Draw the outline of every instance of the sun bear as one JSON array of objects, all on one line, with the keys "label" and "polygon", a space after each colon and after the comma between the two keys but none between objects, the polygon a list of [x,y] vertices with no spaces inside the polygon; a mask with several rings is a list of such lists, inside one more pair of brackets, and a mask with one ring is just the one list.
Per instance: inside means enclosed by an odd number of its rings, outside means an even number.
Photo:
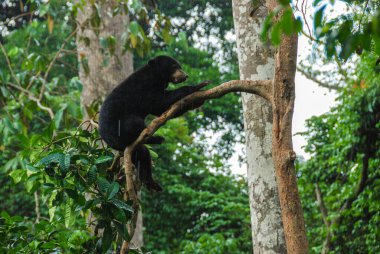
[{"label": "sun bear", "polygon": [[[199,90],[208,84],[208,82],[203,82],[197,85],[191,86],[185,86],[172,91],[166,90],[170,82],[176,84],[184,82],[189,76],[182,69],[178,61],[168,56],[159,56],[149,60],[148,64],[143,67],[132,74],[115,88],[106,98],[101,107],[99,118],[99,133],[103,140],[112,148],[118,151],[123,151],[127,146],[132,144],[146,127],[144,120],[146,116],[150,114],[158,116],[164,112],[175,102]],[[132,161],[138,170],[138,174],[141,181],[150,191],[162,191],[161,186],[153,180],[152,173],[152,166],[151,157],[148,149],[143,145],[139,145],[132,154]],[[152,136],[146,142],[146,144],[161,144],[165,139],[160,136]],[[189,110],[200,106],[203,102],[189,108],[183,109],[175,115],[177,117]]]}]

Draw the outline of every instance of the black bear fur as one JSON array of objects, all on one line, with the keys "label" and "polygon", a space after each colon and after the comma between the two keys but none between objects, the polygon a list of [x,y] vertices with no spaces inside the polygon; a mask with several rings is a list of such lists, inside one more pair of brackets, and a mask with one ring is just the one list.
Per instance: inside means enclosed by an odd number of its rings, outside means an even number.
[{"label": "black bear fur", "polygon": [[[170,91],[166,90],[170,82],[176,84],[185,81],[188,77],[176,60],[168,56],[159,56],[151,60],[144,66],[132,74],[115,88],[107,97],[101,107],[99,119],[99,132],[104,141],[112,148],[118,151],[123,151],[127,146],[132,144],[146,127],[144,120],[146,116],[150,114],[158,116],[167,110],[172,104],[188,95],[193,93],[199,90],[208,84],[208,82],[204,82],[194,86],[185,86],[175,90]],[[148,149],[144,145],[139,145],[134,151],[131,159],[138,170],[139,178],[149,190],[158,191],[162,190],[161,186],[153,180],[152,173],[152,166],[151,157]],[[147,144],[159,144],[163,142],[165,138],[158,136],[153,136],[146,141]],[[192,108],[198,107],[202,104],[194,105],[190,108],[184,108],[174,116],[179,116]]]}]

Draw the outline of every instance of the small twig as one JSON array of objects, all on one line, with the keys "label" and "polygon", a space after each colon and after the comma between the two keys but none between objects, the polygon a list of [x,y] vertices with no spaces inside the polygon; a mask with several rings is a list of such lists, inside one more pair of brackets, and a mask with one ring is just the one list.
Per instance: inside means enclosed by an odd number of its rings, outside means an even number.
[{"label": "small twig", "polygon": [[341,88],[337,85],[331,85],[323,82],[319,80],[313,76],[309,73],[308,73],[304,70],[301,68],[297,66],[297,71],[304,75],[306,78],[316,83],[321,87],[328,88],[326,89],[333,90],[338,90]]},{"label": "small twig", "polygon": [[36,191],[34,192],[35,206],[36,218],[35,223],[39,223],[40,221],[41,216],[40,213],[40,207],[39,196],[38,191]]},{"label": "small twig", "polygon": [[314,37],[306,33],[305,31],[301,30],[302,35],[303,35],[307,38],[313,42],[314,42],[318,43],[319,41]]},{"label": "small twig", "polygon": [[47,78],[51,70],[57,59],[59,55],[62,51],[71,38],[75,35],[79,28],[77,27],[64,41],[52,60],[49,65],[43,79],[44,79],[40,92],[39,96],[39,100],[41,100],[42,97],[45,89],[46,83]]},{"label": "small twig", "polygon": [[38,107],[43,110],[48,112],[49,115],[51,119],[54,119],[54,114],[51,108],[50,108],[46,106],[42,105],[40,100],[34,96],[34,94],[30,92],[31,91],[25,89],[21,87],[11,83],[7,83],[7,85],[19,90],[20,91],[26,94],[30,100],[35,101]]},{"label": "small twig", "polygon": [[11,21],[16,20],[22,17],[30,15],[32,16],[34,13],[34,11],[32,11],[30,12],[22,13],[14,17],[13,17],[6,21],[2,22],[3,25],[9,24]]},{"label": "small twig", "polygon": [[[303,0],[302,3],[301,8],[301,12],[303,16],[305,23],[309,33],[309,36],[312,37],[312,35],[310,27],[308,23],[306,15],[307,13],[307,0]],[[304,9],[303,7],[304,5]]]},{"label": "small twig", "polygon": [[41,71],[38,71],[36,75],[30,78],[30,80],[26,88],[26,90],[29,90],[37,78],[40,74]]},{"label": "small twig", "polygon": [[341,75],[342,75],[347,81],[348,77],[346,70],[344,70],[343,65],[342,67],[341,61],[340,61],[336,51],[334,53],[334,59],[336,63],[338,66],[338,70]]},{"label": "small twig", "polygon": [[16,76],[11,65],[11,63],[8,57],[6,50],[1,42],[0,43],[0,47],[3,53],[7,63],[9,69],[11,73],[11,75],[18,85],[20,86],[20,82]]},{"label": "small twig", "polygon": [[[25,55],[28,55],[29,49],[30,48],[32,35],[29,34],[28,39],[28,41],[25,52]],[[34,13],[32,13],[29,18],[29,24],[31,24],[33,20]]]},{"label": "small twig", "polygon": [[369,0],[367,0],[365,4],[365,6],[362,13],[359,23],[358,30],[358,32],[360,32],[362,20],[364,16],[366,10],[369,2]]},{"label": "small twig", "polygon": [[77,50],[74,50],[62,49],[62,52],[69,54],[71,54],[77,56],[78,54]]},{"label": "small twig", "polygon": [[319,186],[318,183],[316,183],[314,184],[315,188],[315,191],[317,200],[320,210],[321,211],[323,220],[325,225],[327,229],[328,231],[330,227],[330,223],[328,220],[328,212],[324,202],[322,194]]},{"label": "small twig", "polygon": [[40,108],[45,111],[47,111],[51,119],[54,119],[54,114],[51,108],[45,106],[41,104],[41,98],[36,98],[33,93],[21,87],[21,83],[20,82],[14,73],[9,59],[7,55],[7,53],[1,42],[0,43],[0,47],[4,55],[9,69],[14,80],[16,81],[17,85],[16,85],[9,83],[7,85],[11,86],[27,94],[29,99],[36,102],[39,108]]}]

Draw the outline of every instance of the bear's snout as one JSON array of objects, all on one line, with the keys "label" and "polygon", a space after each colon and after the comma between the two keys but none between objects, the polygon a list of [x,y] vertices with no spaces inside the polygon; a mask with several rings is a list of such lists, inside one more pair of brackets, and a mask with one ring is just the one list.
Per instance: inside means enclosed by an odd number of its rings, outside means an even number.
[{"label": "bear's snout", "polygon": [[172,74],[172,79],[170,80],[174,83],[179,83],[183,82],[188,78],[188,74],[183,71],[184,70],[178,69]]}]

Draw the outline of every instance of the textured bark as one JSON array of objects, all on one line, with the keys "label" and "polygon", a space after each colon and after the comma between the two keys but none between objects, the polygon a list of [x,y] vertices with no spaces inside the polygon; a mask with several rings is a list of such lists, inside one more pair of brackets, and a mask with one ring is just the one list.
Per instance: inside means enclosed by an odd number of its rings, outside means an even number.
[{"label": "textured bark", "polygon": [[[254,253],[286,253],[286,247],[281,218],[281,211],[278,196],[278,192],[272,155],[272,110],[271,103],[257,95],[242,93],[246,141],[247,167],[247,173],[249,192],[252,230],[253,250]],[[275,66],[274,62],[275,50],[262,42],[259,37],[262,25],[268,13],[267,9],[263,6],[255,7],[252,0],[233,0],[233,10],[240,74],[240,79],[245,80],[258,80],[273,79]],[[257,10],[252,13],[255,8]]]},{"label": "textured bark", "polygon": [[[291,36],[282,36],[281,42],[278,49],[275,62],[275,76],[273,82],[273,96],[272,100],[273,116],[273,157],[275,165],[276,176],[282,213],[282,218],[287,248],[288,253],[308,253],[308,245],[302,208],[300,198],[298,191],[294,162],[296,155],[293,150],[292,139],[292,119],[294,106],[295,92],[295,84],[294,80],[296,71],[298,36],[295,34]],[[266,5],[272,12],[278,5],[277,0],[267,0]]]},{"label": "textured bark", "polygon": [[[129,51],[122,55],[122,35],[126,31],[129,21],[128,15],[121,14],[111,17],[106,13],[112,13],[112,6],[115,6],[116,0],[99,2],[101,8],[101,24],[99,28],[95,28],[91,26],[89,21],[92,14],[92,9],[89,3],[83,8],[83,12],[79,9],[77,16],[77,21],[79,28],[77,34],[77,46],[79,63],[87,62],[87,67],[80,64],[79,75],[81,81],[83,85],[83,90],[81,96],[81,103],[86,108],[90,106],[93,102],[103,100],[108,93],[117,85],[133,72],[133,56]],[[139,212],[134,236],[130,243],[131,247],[136,248],[142,247],[143,243],[142,216],[141,212]],[[108,49],[102,51],[102,47],[100,43],[100,38],[106,38],[113,35],[116,39],[116,46],[114,55],[104,54]],[[90,42],[88,46],[84,38],[88,38]],[[99,32],[96,35],[95,31]],[[89,70],[86,72],[86,68]]]},{"label": "textured bark", "polygon": [[[91,4],[87,4],[83,9],[78,11],[77,22],[80,27],[77,33],[77,46],[79,62],[87,61],[89,73],[86,73],[85,69],[81,63],[79,75],[83,85],[83,89],[81,99],[82,105],[89,106],[95,101],[102,99],[118,84],[133,72],[133,62],[132,55],[129,51],[122,55],[122,46],[121,48],[122,34],[126,31],[129,20],[128,15],[119,14],[114,17],[110,17],[107,12],[112,13],[112,8],[115,4],[115,1],[105,1],[101,5],[101,24],[99,28],[95,28],[91,27],[89,20],[92,14]],[[117,44],[115,54],[111,56],[102,53],[102,47],[100,43],[100,38],[106,38],[113,35],[117,40]],[[91,45],[86,45],[84,38],[89,38]],[[95,31],[99,32],[98,36]]]}]

